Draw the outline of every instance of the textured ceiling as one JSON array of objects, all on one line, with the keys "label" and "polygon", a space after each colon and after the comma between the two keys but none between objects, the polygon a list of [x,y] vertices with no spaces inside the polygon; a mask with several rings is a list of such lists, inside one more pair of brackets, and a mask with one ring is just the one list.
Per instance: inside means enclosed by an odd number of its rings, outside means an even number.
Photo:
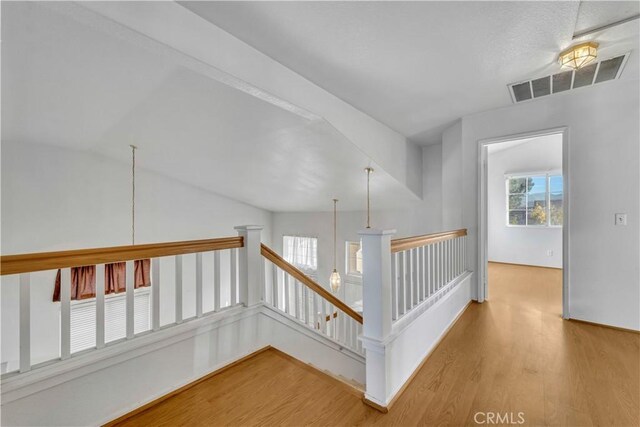
[{"label": "textured ceiling", "polygon": [[[443,129],[463,115],[508,105],[511,101],[506,84],[557,71],[557,53],[573,43],[572,36],[577,28],[588,28],[612,22],[637,11],[638,2],[579,3],[571,2],[181,2],[184,6],[297,72],[337,96],[420,144],[437,142]],[[616,30],[613,38],[601,33],[603,53],[614,51],[622,39],[620,49],[637,48],[638,20]]]}]

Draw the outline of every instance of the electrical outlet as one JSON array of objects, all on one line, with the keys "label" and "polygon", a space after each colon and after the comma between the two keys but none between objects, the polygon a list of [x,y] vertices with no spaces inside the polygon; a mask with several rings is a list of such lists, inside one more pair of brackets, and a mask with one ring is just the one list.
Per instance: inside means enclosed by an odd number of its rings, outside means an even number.
[{"label": "electrical outlet", "polygon": [[626,226],[627,224],[627,214],[625,213],[616,213],[615,216],[615,225],[618,226]]},{"label": "electrical outlet", "polygon": [[547,250],[547,255],[548,257],[552,257],[553,255],[553,250]]}]

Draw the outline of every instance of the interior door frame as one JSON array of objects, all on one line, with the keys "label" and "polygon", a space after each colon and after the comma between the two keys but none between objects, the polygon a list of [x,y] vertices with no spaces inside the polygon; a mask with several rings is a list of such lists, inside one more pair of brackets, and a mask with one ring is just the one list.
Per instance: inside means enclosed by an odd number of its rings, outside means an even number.
[{"label": "interior door frame", "polygon": [[569,266],[570,230],[569,222],[570,214],[570,186],[569,173],[570,169],[569,158],[569,129],[567,126],[516,134],[480,140],[478,142],[478,192],[479,196],[478,207],[479,227],[478,254],[479,276],[477,294],[479,303],[488,298],[488,183],[487,167],[488,163],[488,146],[495,143],[526,139],[556,134],[562,134],[563,208],[564,212],[562,234],[563,239],[562,246],[563,252],[562,256],[563,272],[562,301],[562,316],[565,320],[570,318],[569,304],[570,270]]}]

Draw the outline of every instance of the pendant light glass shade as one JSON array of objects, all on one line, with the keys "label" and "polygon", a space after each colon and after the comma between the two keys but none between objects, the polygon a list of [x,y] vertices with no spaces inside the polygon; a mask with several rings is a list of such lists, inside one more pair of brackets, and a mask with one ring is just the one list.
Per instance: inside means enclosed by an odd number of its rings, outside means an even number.
[{"label": "pendant light glass shade", "polygon": [[333,293],[337,293],[341,286],[341,279],[336,267],[337,243],[337,205],[338,199],[333,199],[334,204],[333,231],[334,244],[333,253],[334,257],[333,262],[333,271],[330,276],[330,288]]},{"label": "pendant light glass shade", "polygon": [[334,269],[330,277],[330,287],[333,293],[337,293],[341,286],[341,278],[339,274],[336,269]]}]

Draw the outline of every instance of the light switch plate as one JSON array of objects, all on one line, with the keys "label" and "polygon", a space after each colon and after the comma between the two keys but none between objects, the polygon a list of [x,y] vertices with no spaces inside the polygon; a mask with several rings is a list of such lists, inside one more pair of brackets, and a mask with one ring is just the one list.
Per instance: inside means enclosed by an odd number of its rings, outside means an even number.
[{"label": "light switch plate", "polygon": [[618,226],[626,226],[627,224],[627,214],[625,213],[616,213],[615,216],[615,225]]}]

